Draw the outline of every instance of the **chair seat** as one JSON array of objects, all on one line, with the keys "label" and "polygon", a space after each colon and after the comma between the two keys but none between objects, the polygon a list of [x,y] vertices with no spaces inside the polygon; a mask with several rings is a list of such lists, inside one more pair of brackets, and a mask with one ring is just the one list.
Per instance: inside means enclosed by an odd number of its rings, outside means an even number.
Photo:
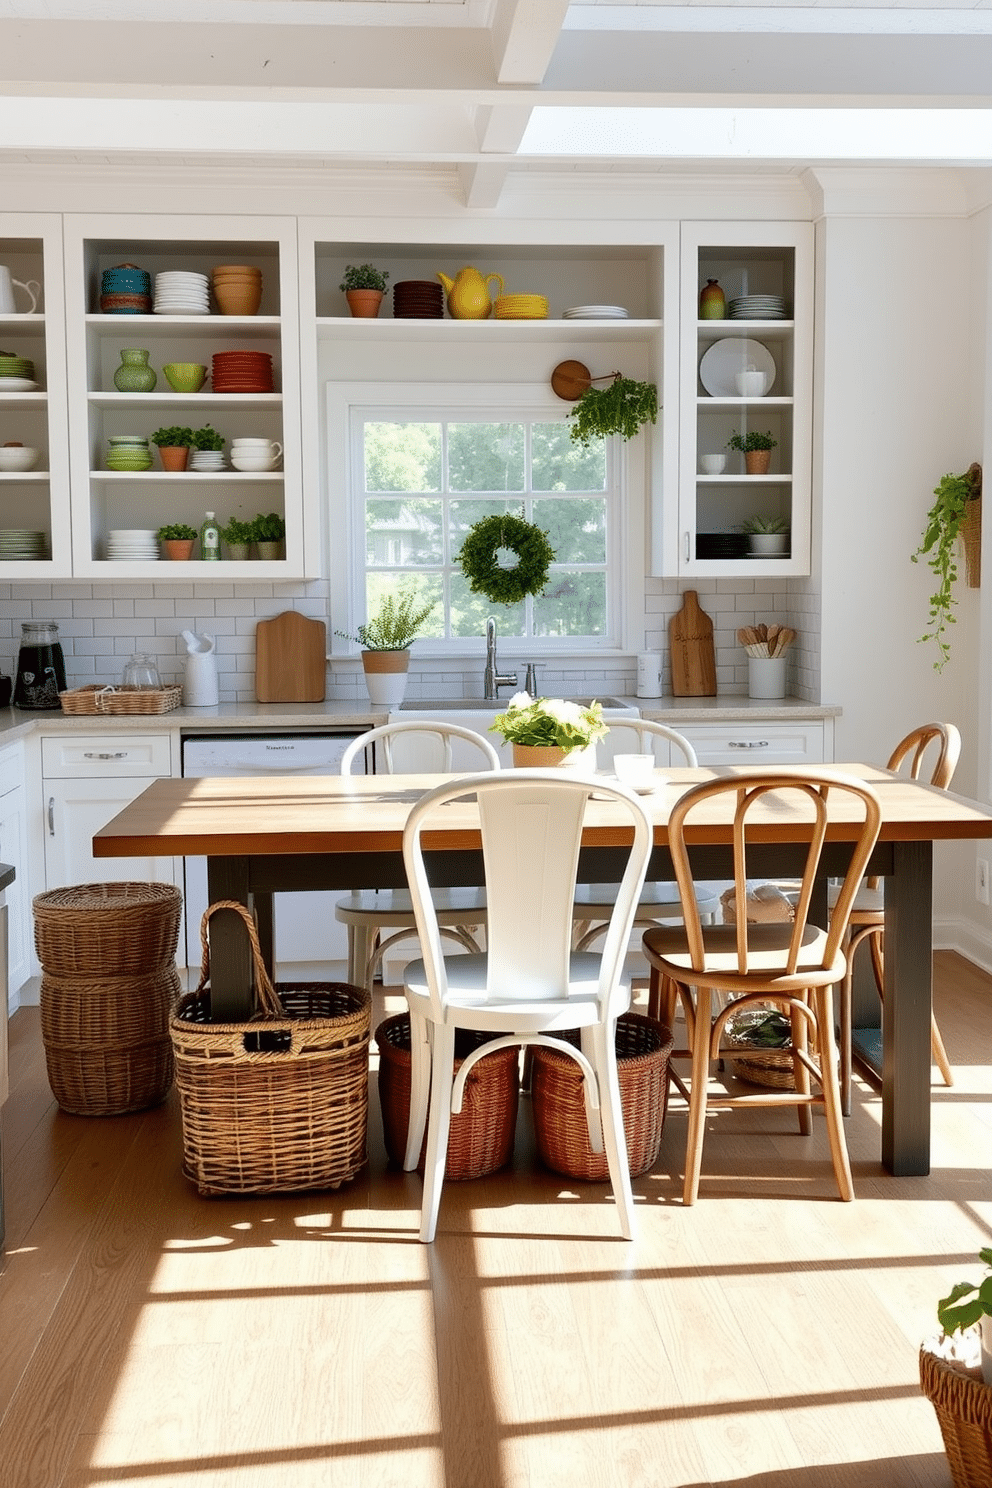
[{"label": "chair seat", "polygon": [[[370,918],[378,925],[414,926],[414,914],[410,892],[405,889],[384,889],[380,890],[355,890],[335,902],[335,917],[342,922],[351,925]],[[467,887],[438,888],[434,892],[439,924],[483,923],[486,915],[486,898],[484,889]]]},{"label": "chair seat", "polygon": [[[583,920],[607,919],[611,913],[616,891],[616,885],[594,884],[579,884],[575,891],[573,918]],[[673,882],[646,882],[639,897],[638,919],[650,920],[652,908],[681,918],[681,902],[677,885]],[[720,907],[719,895],[724,884],[695,883],[697,901],[701,915],[716,914]]]},{"label": "chair seat", "polygon": [[805,925],[795,974],[787,978],[779,973],[784,952],[790,944],[793,926],[784,922],[763,922],[749,925],[748,974],[738,972],[737,933],[734,925],[702,926],[706,962],[705,975],[693,971],[685,929],[681,926],[660,926],[645,933],[643,946],[655,959],[666,963],[673,978],[689,983],[699,980],[725,991],[747,992],[756,979],[766,984],[770,971],[783,990],[827,983],[843,977],[846,962],[842,952],[838,953],[829,971],[823,971],[823,961],[827,938],[825,932],[813,925]]},{"label": "chair seat", "polygon": [[[884,890],[881,886],[872,888],[867,882],[862,882],[858,889],[852,909],[851,921],[856,924],[858,916],[876,916],[881,920],[884,914]],[[831,910],[835,906],[838,891],[836,886],[832,884],[828,886],[828,906]]]},{"label": "chair seat", "polygon": [[[486,999],[488,956],[467,954],[445,959],[447,986],[446,1004],[452,1015],[445,1020],[463,1027],[504,1030],[509,1026],[520,1032],[556,1032],[593,1025],[601,1016],[597,1003],[601,958],[595,953],[576,953],[570,958],[567,996],[553,999],[513,995],[512,984],[505,997]],[[420,960],[407,965],[403,985],[413,1012],[417,1010],[413,999],[422,1000],[427,1007],[430,995],[424,962]],[[630,1000],[630,977],[623,972],[616,985],[612,999],[611,1016],[617,1016],[628,1009]]]}]

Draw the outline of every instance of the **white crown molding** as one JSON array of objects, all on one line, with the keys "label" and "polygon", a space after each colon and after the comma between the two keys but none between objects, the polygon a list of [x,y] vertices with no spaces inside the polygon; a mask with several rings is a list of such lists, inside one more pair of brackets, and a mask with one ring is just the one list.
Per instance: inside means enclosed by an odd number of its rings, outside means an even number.
[{"label": "white crown molding", "polygon": [[942,217],[967,216],[974,209],[968,198],[966,180],[970,173],[967,168],[949,167],[918,168],[880,167],[867,165],[863,167],[810,167],[803,174],[816,219],[823,217],[882,217],[891,216]]}]

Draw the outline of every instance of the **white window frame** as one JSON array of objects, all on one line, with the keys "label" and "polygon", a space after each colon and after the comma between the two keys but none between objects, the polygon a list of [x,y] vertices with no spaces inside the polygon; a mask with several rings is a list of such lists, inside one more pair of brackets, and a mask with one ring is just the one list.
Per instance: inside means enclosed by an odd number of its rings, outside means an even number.
[{"label": "white window frame", "polygon": [[[360,416],[426,422],[480,419],[496,422],[520,420],[554,421],[563,417],[564,406],[547,384],[379,382],[328,382],[327,386],[327,491],[341,494],[325,525],[333,655],[356,655],[359,648],[336,633],[351,632],[365,619],[365,532],[361,523],[356,478],[364,452],[356,445]],[[611,439],[606,458],[617,463],[616,504],[608,511],[608,565],[611,582],[610,634],[603,638],[507,637],[506,646],[519,656],[609,657],[627,655],[641,646],[643,633],[643,596],[647,543],[647,470],[643,436],[628,443]],[[480,640],[475,637],[418,640],[418,654],[425,658],[476,656]],[[498,621],[501,606],[493,608]]]}]

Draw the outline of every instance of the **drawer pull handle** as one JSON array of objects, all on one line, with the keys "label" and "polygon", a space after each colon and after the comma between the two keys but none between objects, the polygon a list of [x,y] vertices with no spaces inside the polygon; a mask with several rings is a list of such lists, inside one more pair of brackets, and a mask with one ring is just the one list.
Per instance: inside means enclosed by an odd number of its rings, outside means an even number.
[{"label": "drawer pull handle", "polygon": [[731,741],[728,741],[728,747],[734,749],[752,749],[769,747],[769,741],[765,740],[751,741]]},{"label": "drawer pull handle", "polygon": [[85,759],[102,760],[118,760],[125,759],[129,756],[127,751],[105,752],[86,751],[83,756]]}]

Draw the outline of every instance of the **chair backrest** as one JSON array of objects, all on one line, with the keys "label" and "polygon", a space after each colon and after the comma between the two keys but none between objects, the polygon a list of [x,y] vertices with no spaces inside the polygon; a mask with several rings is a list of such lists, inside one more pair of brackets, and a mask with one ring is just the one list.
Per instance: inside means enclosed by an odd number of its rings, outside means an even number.
[{"label": "chair backrest", "polygon": [[[371,729],[352,741],[341,758],[340,774],[351,774],[354,759],[370,744],[380,745],[376,752],[376,768],[378,773],[452,773],[452,739],[457,738],[477,749],[479,756],[475,769],[501,769],[499,754],[492,743],[473,730],[453,724],[418,719],[387,724]],[[393,743],[396,739],[418,743],[417,762],[404,764],[401,748],[394,753]],[[430,762],[426,768],[419,762],[426,748],[429,752]]]},{"label": "chair backrest", "polygon": [[481,830],[488,912],[487,945],[487,987],[479,996],[509,998],[525,1002],[564,997],[568,986],[575,882],[584,820],[593,794],[609,803],[592,802],[591,813],[608,812],[622,838],[632,838],[611,918],[599,970],[599,996],[604,1006],[617,986],[652,846],[652,823],[640,798],[608,781],[591,781],[566,771],[518,769],[494,775],[466,776],[430,791],[412,808],[404,833],[404,861],[435,1016],[442,1013],[447,987],[441,942],[421,847],[422,836],[441,817],[450,826],[454,815],[447,803],[475,793]]},{"label": "chair backrest", "polygon": [[679,752],[685,765],[694,768],[698,765],[697,755],[692,744],[685,736],[675,729],[655,721],[634,716],[611,719],[605,744],[610,755],[621,752],[657,753],[656,742],[664,739]]},{"label": "chair backrest", "polygon": [[937,743],[936,757],[932,759],[929,777],[930,783],[942,789],[948,789],[959,759],[961,747],[960,731],[953,724],[930,723],[918,727],[899,742],[889,759],[888,768],[898,771],[908,759],[911,778],[920,779],[924,760],[930,745]]},{"label": "chair backrest", "polygon": [[[749,970],[749,955],[757,956],[769,927],[747,921],[748,843],[772,840],[785,808],[802,810],[803,840],[809,835],[788,949],[770,970],[791,975],[807,937],[808,917],[828,822],[828,798],[839,801],[838,817],[856,832],[848,869],[840,884],[827,933],[821,966],[830,966],[841,946],[857,890],[878,835],[882,815],[878,797],[866,783],[835,770],[807,770],[745,773],[706,782],[680,795],[669,815],[669,844],[681,897],[686,934],[693,967],[701,971],[705,963],[703,932],[694,891],[688,844],[693,828],[725,820],[732,811],[737,970],[742,975]],[[729,807],[715,798],[730,797]]]}]

